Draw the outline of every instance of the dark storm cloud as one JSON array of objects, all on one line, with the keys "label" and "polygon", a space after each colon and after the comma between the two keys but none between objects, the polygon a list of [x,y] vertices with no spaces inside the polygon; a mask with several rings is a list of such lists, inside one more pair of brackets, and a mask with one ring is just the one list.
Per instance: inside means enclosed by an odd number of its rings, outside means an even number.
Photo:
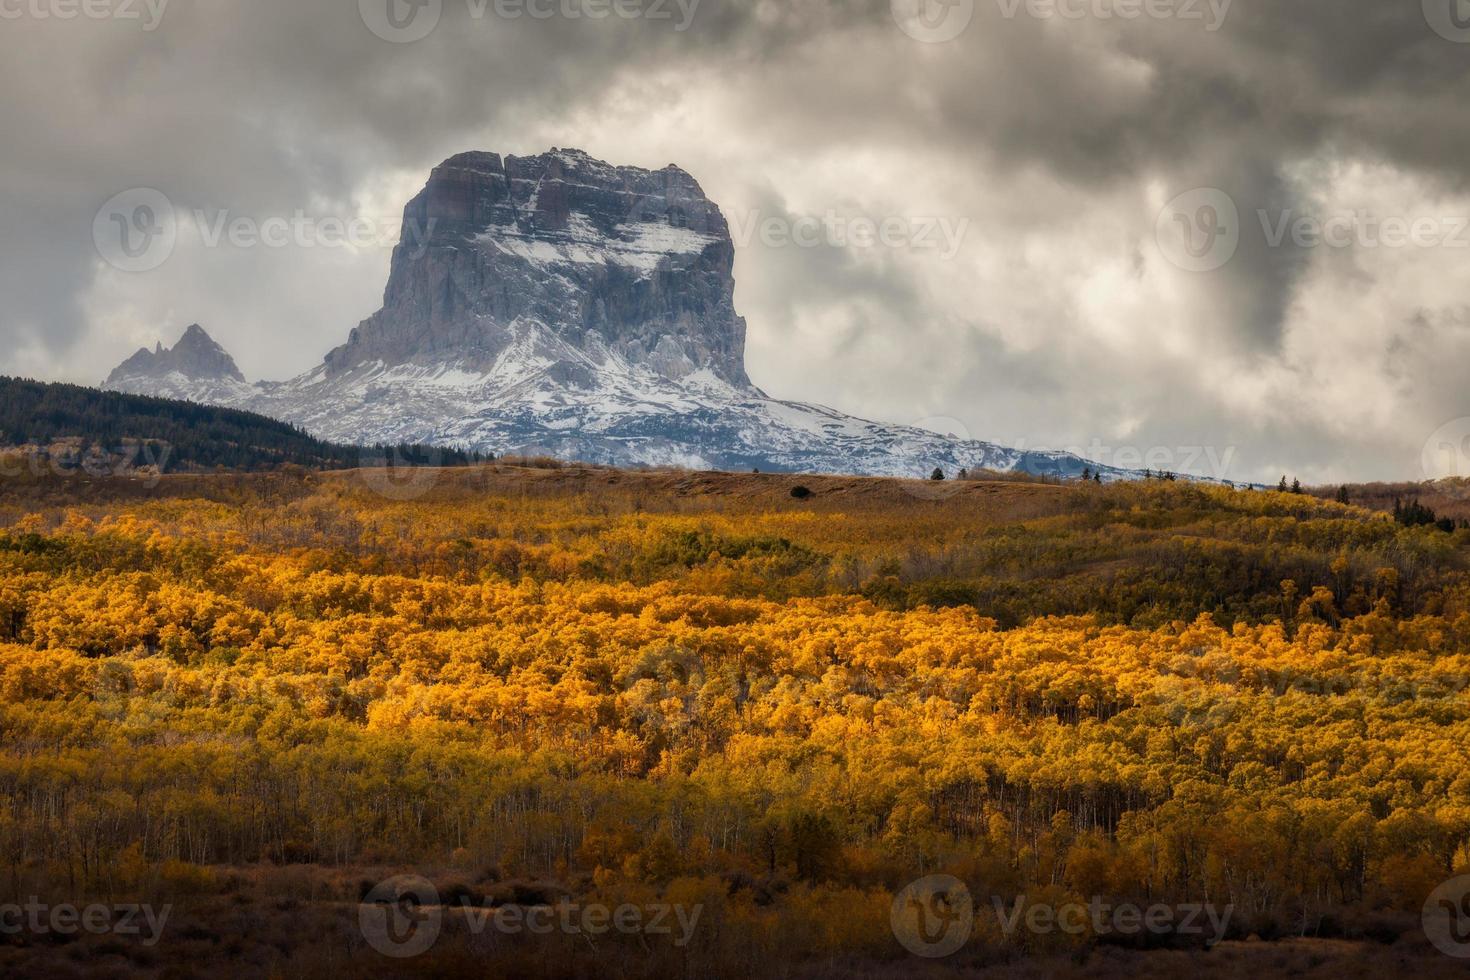
[{"label": "dark storm cloud", "polygon": [[[1470,190],[1469,47],[1432,31],[1419,2],[1234,0],[1217,31],[1189,19],[1097,17],[1127,0],[1071,0],[1086,17],[1030,16],[1026,2],[975,0],[973,21],[955,41],[928,45],[904,34],[887,2],[700,0],[682,32],[674,19],[476,17],[468,0],[444,0],[440,25],[423,41],[391,44],[369,32],[354,3],[172,1],[155,31],[134,22],[21,17],[0,21],[0,207],[7,218],[0,253],[0,343],[12,353],[0,369],[93,381],[136,343],[205,317],[251,373],[303,369],[375,306],[387,255],[183,254],[161,273],[123,277],[102,265],[91,241],[91,220],[100,203],[128,187],[157,187],[178,206],[253,214],[392,212],[403,203],[368,198],[394,179],[411,186],[447,155],[472,147],[518,153],[594,141],[634,164],[684,164],[722,204],[790,217],[825,207],[893,214],[941,186],[954,216],[974,219],[970,239],[984,279],[941,263],[831,248],[742,251],[737,268],[742,308],[752,320],[752,360],[767,363],[783,397],[820,397],[861,414],[895,417],[954,405],[950,415],[982,416],[975,428],[1081,438],[1107,419],[1114,438],[1181,442],[1181,418],[1199,441],[1252,438],[1260,472],[1294,455],[1326,475],[1401,469],[1417,458],[1417,445],[1316,419],[1274,417],[1266,390],[1313,380],[1329,405],[1347,383],[1308,359],[1299,338],[1316,329],[1301,297],[1334,295],[1326,275],[1364,293],[1346,342],[1381,355],[1354,359],[1396,399],[1416,377],[1436,385],[1409,429],[1455,417],[1470,368],[1432,354],[1451,348],[1443,300],[1426,301],[1424,330],[1410,329],[1398,298],[1419,279],[1291,243],[1268,243],[1258,218],[1314,207],[1317,187],[1302,186],[1303,161],[1365,161],[1413,183],[1430,210]],[[1160,286],[1149,208],[1199,186],[1223,189],[1240,207],[1240,246],[1225,267]],[[1055,254],[1079,228],[1093,235],[1073,263],[1081,271],[1116,260],[1130,271],[1112,290],[1082,285]],[[772,352],[788,342],[808,356],[835,355],[833,375],[802,391]],[[1181,370],[1192,350],[1262,391],[1259,406],[1207,373]],[[845,156],[854,187],[830,187],[801,173]],[[910,362],[883,385],[860,379],[902,349]],[[0,0],[4,11],[44,9],[47,0]],[[1148,337],[1189,338],[1166,356]]]}]

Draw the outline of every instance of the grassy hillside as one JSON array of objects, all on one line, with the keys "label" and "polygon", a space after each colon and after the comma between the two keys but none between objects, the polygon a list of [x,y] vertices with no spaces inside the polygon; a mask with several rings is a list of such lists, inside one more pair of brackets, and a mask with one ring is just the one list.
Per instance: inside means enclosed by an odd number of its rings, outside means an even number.
[{"label": "grassy hillside", "polygon": [[[393,456],[379,447],[366,453],[363,448],[323,442],[288,424],[258,414],[179,401],[103,391],[82,386],[0,377],[0,450],[21,451],[34,460],[39,457],[59,470],[86,468],[108,470],[154,467],[170,472],[217,468],[251,471],[294,465],[315,469],[342,469],[361,465],[368,459]],[[404,446],[396,449],[398,459],[452,466],[471,462],[470,455],[455,451]]]}]

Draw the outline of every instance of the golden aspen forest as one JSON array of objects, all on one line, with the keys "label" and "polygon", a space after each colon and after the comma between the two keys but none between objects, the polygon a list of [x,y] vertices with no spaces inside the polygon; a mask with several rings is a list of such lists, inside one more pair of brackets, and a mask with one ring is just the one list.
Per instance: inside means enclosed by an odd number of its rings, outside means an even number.
[{"label": "golden aspen forest", "polygon": [[[1097,485],[632,472],[500,462],[436,472],[411,494],[386,492],[357,472],[179,475],[146,489],[126,480],[45,477],[0,487],[0,902],[168,903],[167,942],[152,946],[119,936],[0,935],[0,975],[64,977],[795,976],[1371,975],[1411,968],[1423,976],[1462,975],[1466,963],[1436,951],[1419,925],[1427,895],[1470,867],[1470,530],[1401,526],[1386,514],[1305,495],[1158,481]],[[447,913],[434,948],[413,957],[382,956],[357,930],[364,899],[389,875],[423,876],[450,911],[575,903],[698,908],[686,931],[497,933]],[[1015,928],[1011,912],[1097,900],[1231,908],[1220,936]],[[915,956],[894,933],[894,900],[910,881],[951,875],[974,896],[964,946],[944,957]]]}]

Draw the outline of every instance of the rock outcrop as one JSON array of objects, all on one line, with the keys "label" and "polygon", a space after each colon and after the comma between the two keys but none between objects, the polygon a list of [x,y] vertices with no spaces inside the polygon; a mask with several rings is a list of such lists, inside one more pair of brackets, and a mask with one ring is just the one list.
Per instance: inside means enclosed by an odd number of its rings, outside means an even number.
[{"label": "rock outcrop", "polygon": [[[576,150],[556,150],[530,158],[475,152],[455,156],[434,169],[426,186],[406,207],[382,310],[356,328],[347,342],[325,358],[329,377],[369,363],[435,365],[450,359],[466,370],[489,370],[516,339],[516,324],[542,324],[549,338],[600,361],[608,353],[676,381],[703,370],[732,385],[750,387],[744,365],[745,322],[733,308],[733,247],[724,218],[689,174],[672,165],[660,171],[610,166]],[[579,365],[566,364],[568,382],[583,376]]]}]

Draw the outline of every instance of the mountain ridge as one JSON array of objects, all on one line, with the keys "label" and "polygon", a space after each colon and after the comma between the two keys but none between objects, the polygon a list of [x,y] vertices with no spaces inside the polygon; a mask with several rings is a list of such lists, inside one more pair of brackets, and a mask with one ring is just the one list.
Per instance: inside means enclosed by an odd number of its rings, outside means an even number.
[{"label": "mountain ridge", "polygon": [[734,249],[725,217],[690,175],[673,164],[659,171],[610,165],[579,150],[557,149],[523,158],[478,151],[455,155],[434,168],[424,188],[407,203],[381,310],[362,322],[313,369],[288,381],[248,383],[216,365],[201,375],[137,354],[111,374],[105,388],[245,408],[297,424],[321,438],[352,443],[425,443],[495,453],[537,453],[601,464],[909,476],[971,468],[1076,477],[1088,469],[1112,480],[1137,475],[1062,452],[1025,452],[982,441],[952,439],[920,428],[869,421],[816,405],[773,398],[750,382],[744,363],[746,323],[734,308]]},{"label": "mountain ridge", "polygon": [[165,348],[159,341],[152,352],[143,347],[113,370],[105,384],[111,384],[118,379],[151,377],[162,379],[175,372],[187,380],[202,381],[232,381],[243,384],[245,379],[231,355],[212,338],[197,322],[188,327],[173,347]]}]

